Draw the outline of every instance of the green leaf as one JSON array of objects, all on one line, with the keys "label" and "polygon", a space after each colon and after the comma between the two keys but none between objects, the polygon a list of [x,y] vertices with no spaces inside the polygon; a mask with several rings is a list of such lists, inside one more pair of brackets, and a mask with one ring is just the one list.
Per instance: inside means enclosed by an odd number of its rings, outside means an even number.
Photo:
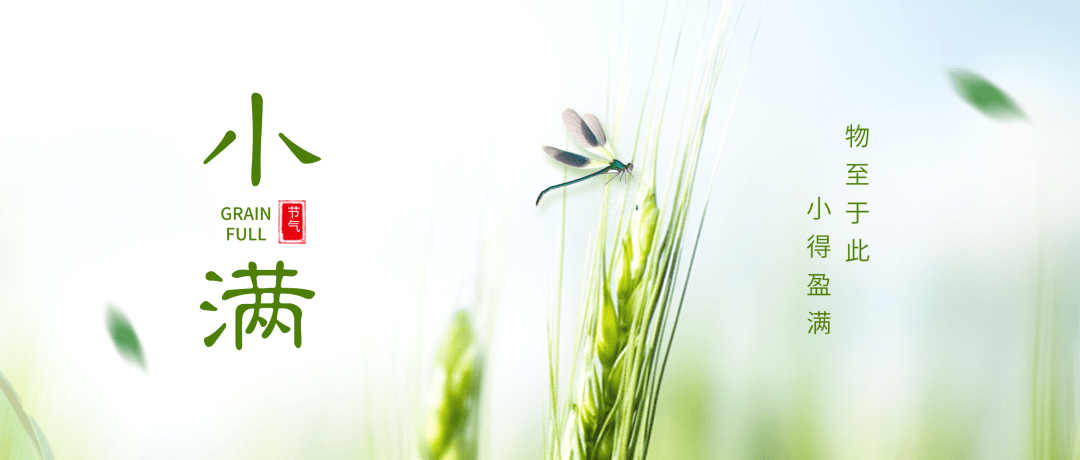
[{"label": "green leaf", "polygon": [[53,460],[53,456],[49,445],[36,421],[26,413],[19,398],[10,382],[0,372],[0,391],[6,398],[20,423],[26,432],[34,451],[41,460]]},{"label": "green leaf", "polygon": [[115,345],[122,356],[142,367],[145,372],[146,369],[146,363],[140,343],[136,334],[130,323],[123,313],[114,307],[109,306],[107,316],[107,325],[109,333]]},{"label": "green leaf", "polygon": [[991,118],[999,120],[1027,119],[1020,107],[1005,93],[983,77],[969,70],[957,67],[946,70],[954,88],[961,97],[981,112]]},{"label": "green leaf", "polygon": [[34,431],[37,444],[37,450],[42,459],[43,460],[54,460],[54,457],[52,453],[50,444],[49,444],[36,420],[31,417],[30,421]]}]

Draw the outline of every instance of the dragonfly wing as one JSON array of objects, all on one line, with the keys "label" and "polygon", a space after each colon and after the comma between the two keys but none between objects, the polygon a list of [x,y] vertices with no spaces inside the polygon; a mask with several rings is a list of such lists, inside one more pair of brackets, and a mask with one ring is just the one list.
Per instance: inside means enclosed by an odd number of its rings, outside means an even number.
[{"label": "dragonfly wing", "polygon": [[597,116],[587,112],[583,117],[583,119],[589,129],[602,146],[606,145],[607,143],[606,137],[604,133],[603,128]]},{"label": "dragonfly wing", "polygon": [[593,134],[602,145],[603,152],[609,159],[614,160],[614,152],[607,140],[602,126],[597,116],[590,113],[583,115],[583,119]]},{"label": "dragonfly wing", "polygon": [[609,166],[607,162],[590,158],[585,156],[548,146],[542,146],[542,149],[550,156],[561,163],[574,168],[584,169],[599,168]]},{"label": "dragonfly wing", "polygon": [[[567,108],[562,113],[563,119],[569,133],[576,143],[588,151],[595,154],[605,156],[614,159],[605,147],[606,139],[601,128],[598,132],[591,128],[587,122],[573,109]],[[599,120],[597,119],[595,125],[599,127]],[[595,119],[595,115],[590,117]]]}]

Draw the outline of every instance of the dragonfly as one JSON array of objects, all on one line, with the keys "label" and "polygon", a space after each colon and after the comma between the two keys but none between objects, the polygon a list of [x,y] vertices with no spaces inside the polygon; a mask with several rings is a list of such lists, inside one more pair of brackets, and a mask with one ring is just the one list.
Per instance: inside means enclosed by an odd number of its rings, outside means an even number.
[{"label": "dragonfly", "polygon": [[633,163],[624,163],[615,158],[612,147],[607,140],[599,120],[594,114],[586,113],[583,118],[574,109],[567,108],[562,113],[563,120],[569,133],[576,143],[594,155],[606,157],[608,160],[600,160],[549,146],[541,146],[542,150],[557,161],[567,166],[580,169],[602,168],[597,171],[583,177],[549,187],[541,192],[536,201],[537,206],[544,195],[549,191],[577,183],[602,174],[616,174],[608,182],[625,174],[632,178]]}]

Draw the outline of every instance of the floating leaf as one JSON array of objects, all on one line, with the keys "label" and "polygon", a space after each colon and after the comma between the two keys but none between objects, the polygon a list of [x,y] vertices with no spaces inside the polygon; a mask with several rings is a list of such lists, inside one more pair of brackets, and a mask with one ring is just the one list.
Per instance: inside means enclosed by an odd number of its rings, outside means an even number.
[{"label": "floating leaf", "polygon": [[117,308],[109,306],[107,317],[107,324],[109,333],[120,354],[129,360],[137,364],[146,371],[146,364],[142,349],[136,333],[128,320]]},{"label": "floating leaf", "polygon": [[963,68],[951,68],[946,70],[955,89],[960,96],[977,109],[989,117],[1000,120],[1021,119],[1027,120],[1025,114],[1015,102],[1006,94],[986,79],[971,71]]},{"label": "floating leaf", "polygon": [[53,456],[49,445],[36,421],[26,413],[18,396],[10,383],[0,371],[0,390],[6,398],[10,406],[26,432],[33,448],[38,457],[43,460],[53,460]]}]

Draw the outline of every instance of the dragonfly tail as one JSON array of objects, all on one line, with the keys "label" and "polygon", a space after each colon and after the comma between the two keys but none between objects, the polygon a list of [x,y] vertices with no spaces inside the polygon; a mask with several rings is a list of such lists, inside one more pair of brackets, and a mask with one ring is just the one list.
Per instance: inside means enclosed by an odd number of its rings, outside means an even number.
[{"label": "dragonfly tail", "polygon": [[540,193],[536,201],[536,206],[538,206],[540,201],[544,195],[548,192],[552,190],[586,180],[592,177],[608,172],[613,167],[609,166],[595,172],[580,178],[559,184],[554,185],[547,188]]}]

